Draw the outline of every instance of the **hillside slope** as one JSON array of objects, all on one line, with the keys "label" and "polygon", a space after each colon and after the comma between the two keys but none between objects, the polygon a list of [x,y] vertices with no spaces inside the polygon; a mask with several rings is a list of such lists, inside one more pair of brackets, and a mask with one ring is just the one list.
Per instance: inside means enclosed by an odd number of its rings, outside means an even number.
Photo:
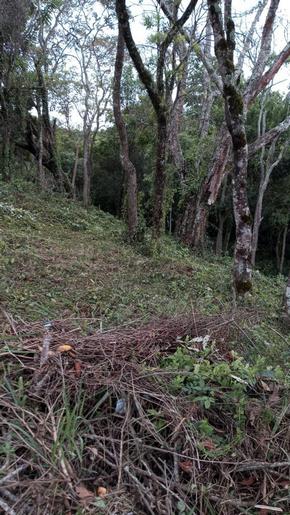
[{"label": "hillside slope", "polygon": [[[123,241],[124,226],[121,221],[95,208],[85,211],[80,204],[67,200],[56,194],[39,195],[30,184],[20,183],[9,186],[1,183],[0,204],[0,262],[1,284],[0,294],[1,306],[14,318],[29,321],[75,317],[92,319],[106,327],[142,318],[146,319],[161,315],[172,315],[193,310],[204,313],[213,313],[232,309],[231,270],[231,258],[218,258],[213,255],[198,257],[168,237],[163,239],[160,252],[152,256],[148,251],[149,243],[141,248],[133,248]],[[256,272],[254,292],[246,300],[246,306],[261,311],[264,322],[280,331],[278,319],[280,315],[284,281],[282,277],[266,277]],[[266,329],[260,325],[257,339],[263,341]],[[267,340],[277,338],[277,332],[266,335]],[[3,323],[7,322],[4,316]]]},{"label": "hillside slope", "polygon": [[79,205],[55,195],[38,195],[28,184],[2,185],[0,201],[1,290],[0,309],[1,338],[0,383],[0,509],[12,515],[37,513],[47,515],[148,515],[203,515],[207,513],[214,515],[255,515],[288,509],[289,499],[284,488],[289,488],[290,418],[289,335],[283,327],[280,315],[284,278],[270,278],[256,272],[254,292],[232,316],[232,297],[230,285],[231,259],[195,256],[169,238],[163,238],[160,253],[151,254],[149,241],[135,249],[124,242],[122,223],[111,216],[93,208],[87,212]]}]

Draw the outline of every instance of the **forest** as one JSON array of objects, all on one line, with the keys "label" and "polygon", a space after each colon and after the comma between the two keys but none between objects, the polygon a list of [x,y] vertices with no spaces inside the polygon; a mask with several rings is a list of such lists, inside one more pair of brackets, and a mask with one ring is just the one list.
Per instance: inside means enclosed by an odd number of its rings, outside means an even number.
[{"label": "forest", "polygon": [[290,80],[289,0],[0,0],[0,512],[11,514],[216,515],[290,513],[290,351]]}]

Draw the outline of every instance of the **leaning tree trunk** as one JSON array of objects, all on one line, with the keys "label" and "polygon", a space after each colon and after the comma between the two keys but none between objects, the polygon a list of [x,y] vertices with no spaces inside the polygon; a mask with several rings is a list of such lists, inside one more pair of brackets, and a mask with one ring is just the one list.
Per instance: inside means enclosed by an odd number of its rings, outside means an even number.
[{"label": "leaning tree trunk", "polygon": [[136,170],[129,156],[129,148],[127,132],[121,109],[121,101],[120,97],[121,89],[121,81],[124,59],[124,50],[125,44],[120,24],[119,26],[118,39],[115,66],[114,80],[113,97],[113,108],[115,121],[119,136],[120,146],[120,158],[126,181],[127,187],[127,218],[128,234],[130,241],[134,241],[137,235],[138,223],[137,190],[137,177]]}]

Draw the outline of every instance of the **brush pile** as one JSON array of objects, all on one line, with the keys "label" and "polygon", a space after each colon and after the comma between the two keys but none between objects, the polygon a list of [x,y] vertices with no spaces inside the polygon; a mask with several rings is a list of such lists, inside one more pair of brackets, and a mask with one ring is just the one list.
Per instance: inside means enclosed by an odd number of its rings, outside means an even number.
[{"label": "brush pile", "polygon": [[192,315],[171,319],[156,320],[139,328],[129,326],[105,332],[97,331],[89,335],[84,334],[83,327],[70,320],[28,325],[11,323],[11,335],[7,334],[1,343],[0,432],[0,512],[19,515],[38,514],[150,514],[154,515],[193,514],[287,513],[290,497],[290,431],[289,390],[285,376],[279,377],[268,369],[261,374],[244,364],[231,352],[231,341],[238,336],[239,321],[231,315],[204,316]]}]

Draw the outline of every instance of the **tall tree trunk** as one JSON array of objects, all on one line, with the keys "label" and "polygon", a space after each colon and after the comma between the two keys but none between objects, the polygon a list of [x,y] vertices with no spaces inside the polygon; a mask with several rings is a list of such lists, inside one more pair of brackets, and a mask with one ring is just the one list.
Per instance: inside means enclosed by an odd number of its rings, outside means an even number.
[{"label": "tall tree trunk", "polygon": [[121,109],[121,101],[120,97],[121,93],[121,81],[124,59],[124,50],[125,44],[120,25],[119,26],[118,39],[115,64],[113,96],[113,105],[115,122],[118,132],[120,144],[120,157],[122,166],[126,180],[127,188],[127,222],[129,239],[132,241],[137,237],[138,223],[137,190],[137,177],[136,170],[129,156],[129,148],[127,132]]},{"label": "tall tree trunk", "polygon": [[156,155],[156,163],[154,181],[154,197],[153,220],[153,236],[157,239],[161,236],[164,226],[164,197],[166,177],[166,159],[167,137],[167,125],[166,116],[162,113],[160,113],[157,120],[157,132]]},{"label": "tall tree trunk", "polygon": [[238,294],[243,294],[252,288],[252,274],[251,263],[252,223],[247,194],[247,180],[248,150],[245,126],[245,117],[243,97],[237,85],[235,74],[234,58],[235,40],[235,26],[232,18],[231,7],[231,0],[226,0],[225,5],[224,30],[220,4],[220,0],[208,0],[209,13],[213,29],[215,45],[215,51],[223,84],[223,90],[226,122],[232,140],[234,169],[233,184],[233,203],[236,228],[236,242],[234,256],[234,265],[233,276],[235,289]]},{"label": "tall tree trunk", "polygon": [[76,145],[75,157],[74,164],[72,172],[72,179],[71,184],[72,194],[73,200],[76,200],[76,179],[78,167],[79,155],[79,151],[80,147],[78,143]]},{"label": "tall tree trunk", "polygon": [[[178,236],[180,240],[195,248],[203,247],[207,224],[207,214],[206,204],[203,199],[204,191],[202,187],[196,196],[191,192],[184,197],[183,204],[183,218],[180,227],[182,231],[179,231]],[[204,154],[204,149],[206,137],[208,133],[210,122],[210,116],[214,100],[215,94],[212,88],[211,79],[207,69],[205,67],[203,75],[204,95],[201,108],[201,113],[199,123],[199,150],[194,169],[194,173],[199,177],[201,164]],[[206,29],[206,34],[203,53],[206,59],[210,57],[212,42],[211,44],[212,33],[210,21],[208,17]]]},{"label": "tall tree trunk", "polygon": [[83,204],[86,209],[90,206],[91,202],[91,179],[90,156],[90,134],[84,131],[83,154]]},{"label": "tall tree trunk", "polygon": [[[263,74],[268,59],[271,53],[271,42],[274,22],[279,0],[271,0],[265,21],[262,35],[261,42],[256,64],[253,69],[253,73],[247,84],[244,94],[244,101],[245,115],[249,106],[254,100],[260,92],[264,90],[274,77],[290,55],[290,43],[287,43],[285,47],[275,59],[268,71]],[[219,140],[217,141],[222,142],[217,145],[215,158],[202,187],[203,192],[202,199],[198,204],[203,211],[204,205],[208,211],[208,206],[214,204],[217,198],[222,181],[226,172],[226,167],[232,145],[231,136],[225,132],[226,125],[221,128]],[[244,62],[244,58],[248,51],[254,33],[262,12],[268,0],[262,0],[258,6],[256,14],[251,27],[245,40],[243,49],[238,60],[237,70],[241,71]],[[265,139],[265,144],[268,144],[275,136],[287,130],[290,121],[289,117],[272,131]],[[250,149],[252,155],[260,147],[262,142],[257,142],[258,146],[252,145]],[[211,69],[211,78],[218,87],[218,81]],[[212,2],[213,8],[221,9],[218,2]],[[226,0],[226,5],[230,1]],[[205,66],[208,67],[204,61]]]},{"label": "tall tree trunk", "polygon": [[[260,158],[260,179],[258,195],[255,211],[253,227],[252,246],[252,264],[253,268],[255,265],[260,226],[262,221],[262,212],[264,195],[268,186],[271,175],[275,167],[277,167],[283,156],[284,147],[282,146],[278,157],[274,161],[274,157],[278,135],[272,142],[266,160],[265,156],[266,151],[265,144],[262,147]],[[265,138],[266,130],[266,112],[265,107],[266,95],[263,95],[262,102],[258,122],[258,139],[261,139]]]},{"label": "tall tree trunk", "polygon": [[[39,94],[41,99],[42,125],[43,136],[42,140],[48,154],[47,161],[47,166],[56,180],[59,188],[63,192],[63,174],[60,163],[57,148],[55,134],[55,126],[51,122],[49,110],[48,92],[42,68],[40,61],[36,61],[35,64],[37,74],[39,90]],[[37,152],[37,158],[40,150],[39,148]]]},{"label": "tall tree trunk", "polygon": [[165,77],[166,57],[168,49],[177,35],[189,18],[196,6],[198,0],[190,0],[182,15],[173,23],[160,44],[158,50],[156,81],[153,78],[149,70],[145,67],[138,49],[132,36],[128,12],[126,4],[126,0],[116,0],[115,6],[119,24],[129,53],[140,79],[145,87],[155,112],[157,120],[157,151],[154,184],[153,230],[153,236],[158,239],[164,229],[165,220],[163,203],[164,199],[166,176],[166,143],[169,105],[167,100],[165,84]]},{"label": "tall tree trunk", "polygon": [[38,144],[39,148],[37,162],[37,178],[39,186],[42,191],[45,189],[45,176],[43,164],[44,147],[43,144],[43,122],[41,102],[41,98],[37,94],[37,102],[38,124],[38,129],[39,133],[38,140]]}]

